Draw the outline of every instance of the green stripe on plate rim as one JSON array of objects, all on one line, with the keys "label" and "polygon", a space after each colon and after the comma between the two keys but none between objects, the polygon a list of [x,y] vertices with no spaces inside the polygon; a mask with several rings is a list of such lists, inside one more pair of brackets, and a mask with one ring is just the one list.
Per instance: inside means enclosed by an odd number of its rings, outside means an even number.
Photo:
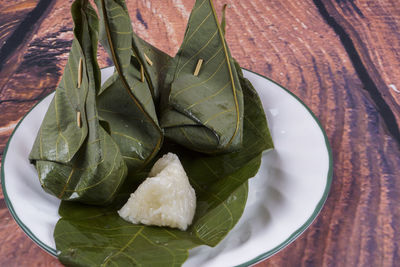
[{"label": "green stripe on plate rim", "polygon": [[[283,89],[303,105],[317,123],[323,133],[329,156],[329,167],[327,181],[323,195],[312,214],[307,221],[284,241],[274,248],[246,262],[236,266],[237,267],[242,267],[252,265],[270,257],[278,252],[291,243],[307,229],[314,221],[322,209],[326,200],[328,197],[332,181],[333,173],[333,161],[332,150],[329,143],[328,138],[321,124],[315,115],[301,99],[281,85],[274,81],[264,76],[250,70],[244,69],[245,70],[260,77],[264,78]],[[8,196],[5,186],[4,165],[9,145],[12,138],[19,126],[28,114],[40,103],[48,96],[46,96],[33,106],[22,118],[18,123],[12,133],[6,145],[2,161],[1,172],[1,181],[4,198],[7,206],[12,216],[17,223],[27,235],[30,238],[43,249],[50,254],[57,257],[57,251],[45,244],[31,232],[29,228],[19,219]]]},{"label": "green stripe on plate rim", "polygon": [[29,228],[21,221],[17,215],[9,198],[5,186],[5,180],[4,167],[7,153],[9,145],[16,131],[27,115],[39,104],[46,98],[49,94],[41,100],[32,107],[22,118],[18,123],[12,133],[6,145],[2,161],[1,170],[1,181],[2,189],[6,204],[12,216],[17,223],[27,235],[30,238],[43,249],[47,252],[56,257],[57,257],[57,251],[45,244],[31,232]]}]

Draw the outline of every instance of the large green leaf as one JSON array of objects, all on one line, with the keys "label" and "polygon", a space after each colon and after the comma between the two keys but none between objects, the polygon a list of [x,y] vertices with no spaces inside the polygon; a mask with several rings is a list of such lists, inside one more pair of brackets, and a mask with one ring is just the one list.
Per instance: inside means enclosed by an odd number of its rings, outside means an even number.
[{"label": "large green leaf", "polygon": [[[166,92],[168,100],[168,107],[163,109],[161,116],[161,125],[165,130],[165,135],[177,142],[191,149],[206,153],[231,152],[241,148],[243,133],[243,94],[232,58],[224,37],[224,33],[220,26],[211,0],[197,0],[190,16],[183,43],[174,60],[173,76],[169,92]],[[204,61],[197,77],[193,74],[200,58]]]},{"label": "large green leaf", "polygon": [[138,181],[146,177],[146,170],[137,175],[136,179],[127,180],[114,203],[110,206],[104,208],[84,205],[68,202],[62,202],[59,212],[62,218],[57,223],[54,234],[57,248],[60,252],[59,259],[69,266],[180,266],[187,258],[189,249],[201,245],[214,246],[223,239],[239,220],[245,206],[247,197],[247,180],[256,174],[260,165],[262,151],[272,148],[272,142],[268,129],[263,108],[257,94],[249,83],[238,72],[243,88],[245,113],[243,147],[240,152],[210,156],[189,150],[172,142],[165,142],[159,155],[172,151],[178,155],[196,192],[197,200],[197,208],[193,223],[186,232],[164,227],[155,227],[130,224],[119,217],[116,211],[123,205],[131,193],[136,187]]},{"label": "large green leaf", "polygon": [[[102,118],[108,122],[111,134],[119,146],[128,166],[130,173],[145,165],[156,155],[162,144],[163,135],[159,126],[152,91],[154,86],[158,86],[158,81],[155,81],[154,72],[159,70],[164,61],[168,60],[168,56],[149,45],[141,42],[143,51],[133,50],[133,33],[130,19],[124,0],[95,0],[102,20],[100,27],[100,36],[101,42],[113,60],[116,71],[103,87],[99,95],[99,112]],[[145,49],[147,56],[153,58],[153,68],[139,56],[143,55]],[[146,70],[150,68],[152,72],[145,72],[145,78],[142,82],[141,65]]]},{"label": "large green leaf", "polygon": [[[100,123],[97,110],[96,95],[100,88],[100,72],[96,58],[97,50],[98,20],[95,10],[85,0],[77,0],[73,3],[71,11],[75,25],[74,32],[74,38],[68,61],[61,81],[57,88],[56,92],[43,121],[30,155],[30,160],[36,166],[41,184],[45,190],[62,199],[79,201],[87,203],[104,204],[111,201],[122,184],[127,174],[127,168],[117,145]],[[82,62],[82,84],[78,86],[78,76],[80,61]],[[77,122],[80,111],[81,125]]]}]

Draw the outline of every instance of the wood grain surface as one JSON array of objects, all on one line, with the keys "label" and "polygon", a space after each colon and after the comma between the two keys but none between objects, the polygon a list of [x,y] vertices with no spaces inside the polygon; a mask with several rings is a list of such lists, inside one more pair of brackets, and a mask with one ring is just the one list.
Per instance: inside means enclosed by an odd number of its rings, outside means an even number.
[{"label": "wood grain surface", "polygon": [[[224,3],[230,4],[227,13],[227,40],[233,55],[242,66],[266,76],[281,84],[300,97],[318,117],[327,133],[334,154],[334,176],[331,192],[324,208],[313,224],[303,235],[285,249],[256,266],[399,266],[400,258],[400,160],[400,6],[397,0],[252,0],[248,1],[227,0],[215,2],[219,11]],[[67,58],[72,36],[72,22],[69,11],[72,1],[58,0],[15,0],[11,6],[6,0],[0,0],[0,158],[7,140],[18,121],[36,102],[53,90],[58,82]],[[186,25],[194,0],[127,0],[134,29],[140,36],[171,55],[175,54],[182,40]],[[44,252],[27,237],[13,220],[6,207],[3,196],[0,194],[0,266],[61,266],[56,259]],[[104,55],[104,51],[100,51],[102,67],[112,63]]]}]

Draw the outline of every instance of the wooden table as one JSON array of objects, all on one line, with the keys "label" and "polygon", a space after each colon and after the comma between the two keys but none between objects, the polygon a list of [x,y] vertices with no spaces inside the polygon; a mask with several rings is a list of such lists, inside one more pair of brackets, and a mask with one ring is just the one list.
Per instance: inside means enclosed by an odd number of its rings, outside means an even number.
[{"label": "wooden table", "polygon": [[[399,266],[400,258],[400,131],[400,5],[398,0],[225,0],[215,1],[219,11],[223,3],[229,3],[227,37],[232,53],[242,66],[267,76],[286,87],[301,98],[317,116],[326,130],[333,150],[334,160],[334,177],[329,197],[321,213],[309,229],[299,238],[285,249],[257,266]],[[0,0],[0,158],[10,135],[18,121],[36,102],[55,89],[64,68],[72,39],[72,22],[69,10],[72,1],[60,0]],[[135,31],[146,40],[173,56],[182,40],[187,19],[195,0],[127,0]],[[61,266],[57,260],[43,251],[25,235],[12,218],[0,192],[0,266]],[[111,65],[111,61],[104,59],[100,61],[102,67]]]}]

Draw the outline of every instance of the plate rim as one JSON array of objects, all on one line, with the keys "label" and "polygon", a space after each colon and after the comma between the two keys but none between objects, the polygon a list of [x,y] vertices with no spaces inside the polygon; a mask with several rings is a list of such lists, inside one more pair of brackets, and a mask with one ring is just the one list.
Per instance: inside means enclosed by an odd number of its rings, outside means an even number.
[{"label": "plate rim", "polygon": [[269,78],[265,76],[248,69],[242,68],[251,73],[266,79],[271,82],[278,86],[284,90],[302,105],[310,114],[319,127],[323,135],[328,154],[329,160],[329,166],[327,175],[327,179],[324,191],[322,196],[310,217],[295,231],[285,240],[281,243],[272,249],[259,255],[256,257],[244,263],[234,266],[237,267],[243,267],[253,265],[272,256],[280,251],[297,239],[299,236],[307,230],[319,215],[329,195],[332,182],[333,178],[333,156],[332,149],[330,145],[328,137],[323,127],[320,122],[316,116],[308,106],[296,95],[280,84]]},{"label": "plate rim", "polygon": [[28,112],[23,115],[23,116],[16,125],[6,144],[1,162],[1,178],[0,182],[1,182],[2,191],[6,205],[10,213],[17,224],[30,239],[34,242],[41,248],[51,255],[57,258],[57,251],[44,243],[30,231],[30,230],[20,219],[16,213],[9,197],[5,186],[5,182],[4,163],[6,159],[7,154],[10,142],[11,142],[12,138],[20,125],[24,120],[28,114],[48,96],[54,92],[54,91],[46,95],[30,108]]},{"label": "plate rim", "polygon": [[[325,188],[322,196],[310,217],[295,231],[285,240],[274,248],[263,253],[250,260],[235,266],[238,267],[250,266],[270,257],[280,251],[298,238],[301,234],[307,230],[318,216],[322,209],[329,195],[333,177],[333,156],[331,147],[326,133],[320,122],[316,116],[311,110],[300,98],[280,84],[269,78],[246,68],[242,68],[242,69],[265,79],[273,83],[278,86],[286,92],[302,105],[310,114],[320,129],[323,135],[329,158],[329,166]],[[30,112],[48,96],[55,91],[53,91],[45,96],[34,105],[32,107],[20,120],[15,127],[6,144],[3,155],[1,167],[1,185],[5,202],[8,209],[13,218],[26,235],[41,248],[51,255],[57,258],[57,251],[45,244],[31,232],[29,228],[23,223],[17,215],[10,200],[5,186],[4,163],[6,159],[9,144],[18,128],[23,121]],[[102,69],[112,68],[114,66],[110,66]]]}]

